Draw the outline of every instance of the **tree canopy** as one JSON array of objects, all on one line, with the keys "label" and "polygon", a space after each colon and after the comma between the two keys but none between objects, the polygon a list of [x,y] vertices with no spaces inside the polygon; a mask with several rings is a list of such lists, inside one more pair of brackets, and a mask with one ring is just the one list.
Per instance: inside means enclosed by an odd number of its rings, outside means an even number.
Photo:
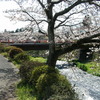
[{"label": "tree canopy", "polygon": [[[42,34],[46,34],[48,36],[48,40],[50,44],[49,49],[49,54],[47,64],[50,66],[55,67],[56,62],[59,56],[61,56],[61,55],[72,51],[73,50],[83,48],[89,48],[94,47],[99,48],[100,42],[100,1],[98,0],[13,0],[19,5],[19,9],[15,9],[12,11],[7,11],[7,13],[9,13],[11,17],[10,18],[19,20],[23,21],[27,21],[30,22],[29,26],[36,30]],[[58,47],[55,42],[59,42],[60,40],[61,42]]]}]

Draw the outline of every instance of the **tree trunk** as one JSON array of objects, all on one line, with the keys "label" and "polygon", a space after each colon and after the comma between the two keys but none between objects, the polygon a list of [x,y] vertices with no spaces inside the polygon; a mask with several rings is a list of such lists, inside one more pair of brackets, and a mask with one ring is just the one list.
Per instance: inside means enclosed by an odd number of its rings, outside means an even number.
[{"label": "tree trunk", "polygon": [[53,10],[53,5],[49,5],[51,4],[51,0],[47,0],[48,5],[48,9],[46,15],[47,13],[48,27],[48,39],[50,44],[49,45],[49,55],[47,60],[47,64],[50,68],[51,67],[55,68],[56,62],[58,58],[56,54],[55,53],[55,40],[54,31],[54,27],[55,21],[54,23],[52,8]]},{"label": "tree trunk", "polygon": [[49,55],[47,61],[48,66],[53,67],[55,68],[56,62],[58,58],[55,51],[55,46],[54,33],[54,26],[53,28],[52,23],[49,23],[48,28],[48,32],[49,44],[50,42],[49,47]]},{"label": "tree trunk", "polygon": [[58,58],[55,54],[56,53],[53,53],[49,52],[49,55],[47,60],[47,64],[50,68],[51,67],[55,68],[56,64],[56,62]]}]

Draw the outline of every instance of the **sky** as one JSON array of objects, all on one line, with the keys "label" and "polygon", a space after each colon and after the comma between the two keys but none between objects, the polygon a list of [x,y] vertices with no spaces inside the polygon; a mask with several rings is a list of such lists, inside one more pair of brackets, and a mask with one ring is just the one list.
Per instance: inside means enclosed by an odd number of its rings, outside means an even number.
[{"label": "sky", "polygon": [[[4,31],[5,29],[9,31],[13,31],[17,29],[17,28],[21,28],[26,26],[28,23],[24,22],[23,22],[15,21],[17,22],[13,21],[10,21],[10,19],[6,17],[8,14],[4,13],[4,11],[18,8],[19,6],[12,0],[0,0],[0,32]],[[82,15],[74,15],[73,14],[73,18],[77,18],[77,16],[78,16],[78,21],[80,21],[79,18],[79,16],[82,21],[82,17],[83,19],[85,15],[80,16]],[[28,6],[26,4],[23,6]],[[72,23],[76,22],[75,21],[73,22],[72,20]],[[31,1],[32,0],[28,0],[30,1]],[[28,2],[30,3],[32,2]],[[77,19],[76,21],[77,22]]]},{"label": "sky", "polygon": [[26,25],[28,24],[24,22],[15,21],[17,22],[13,21],[10,21],[10,19],[6,17],[7,15],[8,14],[4,13],[4,11],[12,9],[16,8],[14,9],[18,8],[18,5],[13,1],[8,0],[4,1],[5,0],[0,0],[0,32],[4,31],[5,29],[9,31],[12,31],[18,29],[16,28],[21,28],[25,26]]}]

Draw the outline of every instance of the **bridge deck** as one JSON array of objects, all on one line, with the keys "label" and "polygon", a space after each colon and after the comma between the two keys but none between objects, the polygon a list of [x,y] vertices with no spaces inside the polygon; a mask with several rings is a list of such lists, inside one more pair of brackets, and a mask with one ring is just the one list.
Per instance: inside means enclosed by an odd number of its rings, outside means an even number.
[{"label": "bridge deck", "polygon": [[24,50],[48,50],[49,48],[49,43],[10,43],[9,45],[18,47],[23,49]]}]

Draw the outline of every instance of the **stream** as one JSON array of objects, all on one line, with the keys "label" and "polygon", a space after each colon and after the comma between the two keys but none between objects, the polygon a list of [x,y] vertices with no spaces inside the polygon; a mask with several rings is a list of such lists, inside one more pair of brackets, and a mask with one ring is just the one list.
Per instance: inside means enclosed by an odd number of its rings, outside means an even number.
[{"label": "stream", "polygon": [[60,70],[61,74],[65,75],[66,77],[71,83],[79,97],[80,100],[100,100],[100,77],[94,76],[90,74],[86,73],[88,72],[83,71],[80,69],[76,67],[70,66],[69,66],[67,62],[63,61],[57,61],[56,66],[59,70]]}]

